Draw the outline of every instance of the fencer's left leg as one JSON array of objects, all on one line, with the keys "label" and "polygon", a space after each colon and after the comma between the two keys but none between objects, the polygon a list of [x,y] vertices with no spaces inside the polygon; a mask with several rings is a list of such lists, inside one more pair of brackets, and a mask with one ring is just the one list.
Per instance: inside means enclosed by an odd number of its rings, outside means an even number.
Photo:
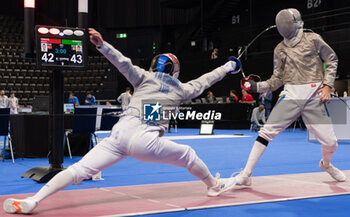
[{"label": "fencer's left leg", "polygon": [[258,161],[262,156],[269,143],[296,119],[300,114],[300,107],[295,101],[290,99],[286,95],[285,99],[281,98],[275,106],[272,111],[269,118],[265,124],[261,129],[258,137],[253,145],[245,167],[241,174],[237,176],[237,183],[239,184],[246,185],[251,183],[249,178],[252,174],[253,170],[255,167]]},{"label": "fencer's left leg", "polygon": [[102,170],[116,163],[121,160],[125,157],[122,151],[118,151],[117,144],[119,138],[108,137],[101,142],[92,149],[78,162],[67,169],[59,173],[53,178],[44,186],[40,190],[40,191],[33,196],[23,200],[19,200],[11,198],[4,201],[3,206],[4,210],[8,213],[31,213],[33,209],[37,206],[40,201],[57,192],[65,188],[69,185],[73,183],[77,183],[85,179],[89,178],[93,175]]},{"label": "fencer's left leg", "polygon": [[205,163],[199,158],[195,152],[190,146],[178,144],[172,141],[162,138],[158,138],[158,132],[146,132],[133,144],[132,151],[129,155],[137,159],[145,162],[160,163],[168,164],[186,168],[190,173],[199,179],[207,185],[209,190],[208,193],[209,196],[216,196],[225,191],[229,190],[230,186],[234,184],[234,178],[226,179],[217,179],[213,177]]},{"label": "fencer's left leg", "polygon": [[346,175],[330,163],[334,153],[338,146],[337,139],[334,132],[331,118],[326,105],[322,105],[318,99],[314,99],[305,105],[304,109],[302,112],[302,117],[305,124],[309,131],[314,134],[316,138],[321,144],[322,158],[319,163],[319,168],[329,173],[335,180],[340,181],[346,181]]}]

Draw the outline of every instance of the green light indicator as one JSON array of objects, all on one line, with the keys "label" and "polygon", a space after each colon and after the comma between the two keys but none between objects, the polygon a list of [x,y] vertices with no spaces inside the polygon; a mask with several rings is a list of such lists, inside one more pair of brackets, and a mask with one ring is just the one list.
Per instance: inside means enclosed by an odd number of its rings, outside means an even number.
[{"label": "green light indicator", "polygon": [[324,66],[324,70],[328,69],[327,68],[325,63],[322,65]]},{"label": "green light indicator", "polygon": [[125,33],[118,33],[117,36],[117,38],[124,39],[122,38],[127,38],[127,34]]}]

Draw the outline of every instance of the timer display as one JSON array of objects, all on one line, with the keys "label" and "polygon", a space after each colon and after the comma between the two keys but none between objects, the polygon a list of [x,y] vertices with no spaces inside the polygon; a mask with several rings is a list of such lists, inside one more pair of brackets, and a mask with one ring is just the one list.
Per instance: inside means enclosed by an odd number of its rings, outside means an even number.
[{"label": "timer display", "polygon": [[[74,34],[74,29],[71,30],[72,34],[68,35],[64,34],[64,30],[58,27],[54,28],[59,30],[59,34],[54,35],[49,33],[42,34],[38,29],[37,34],[37,59],[38,65],[42,67],[69,68],[82,68],[86,65],[85,61],[84,44],[84,38],[80,33],[84,31],[80,31],[79,36]],[[47,27],[40,27],[41,29]],[[67,28],[66,26],[61,28]]]}]

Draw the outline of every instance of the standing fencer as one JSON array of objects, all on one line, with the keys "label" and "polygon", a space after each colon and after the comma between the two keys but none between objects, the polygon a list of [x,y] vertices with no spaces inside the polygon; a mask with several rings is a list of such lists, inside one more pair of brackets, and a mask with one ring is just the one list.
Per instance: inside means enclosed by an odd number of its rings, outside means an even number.
[{"label": "standing fencer", "polygon": [[[285,39],[276,46],[274,53],[274,71],[272,77],[266,81],[260,82],[248,81],[246,87],[250,87],[252,92],[260,92],[273,91],[284,85],[284,89],[281,94],[266,123],[260,131],[258,136],[254,144],[244,170],[236,177],[236,184],[249,186],[251,183],[251,174],[257,162],[264,152],[269,142],[293,122],[301,115],[303,120],[310,132],[314,134],[317,139],[322,145],[322,158],[319,163],[319,168],[327,172],[331,177],[340,182],[346,179],[344,174],[330,163],[333,154],[337,148],[337,139],[334,133],[332,123],[325,103],[330,101],[330,94],[333,87],[337,69],[338,59],[335,53],[332,49],[318,34],[311,32],[304,32],[303,27],[303,23],[299,11],[295,9],[284,9],[279,12],[276,17],[276,25],[279,33]],[[323,64],[326,64],[326,70],[323,69]]]},{"label": "standing fencer", "polygon": [[[213,177],[207,167],[190,146],[178,144],[169,140],[160,137],[165,133],[167,125],[166,121],[155,122],[157,121],[143,122],[142,112],[143,102],[150,100],[154,102],[155,99],[163,102],[167,102],[169,106],[176,107],[182,102],[198,96],[206,89],[225,77],[227,73],[238,73],[236,69],[236,62],[230,61],[224,65],[196,79],[186,83],[181,83],[177,78],[179,74],[179,63],[176,57],[171,54],[164,54],[156,56],[153,60],[149,72],[136,66],[132,65],[131,60],[125,57],[111,45],[104,41],[100,33],[93,29],[89,29],[90,36],[90,40],[97,48],[126,78],[133,86],[135,91],[127,110],[124,111],[119,121],[113,128],[109,137],[107,137],[86,154],[81,160],[58,174],[51,180],[35,195],[24,200],[10,199],[5,200],[3,205],[4,209],[7,213],[30,213],[38,204],[43,199],[73,183],[77,183],[85,179],[89,179],[93,175],[104,169],[108,168],[126,157],[133,157],[144,162],[163,163],[187,168],[190,173],[198,178],[208,186],[208,196],[216,196],[230,188],[234,183],[234,178],[221,179]],[[153,108],[157,111],[158,102]]]}]

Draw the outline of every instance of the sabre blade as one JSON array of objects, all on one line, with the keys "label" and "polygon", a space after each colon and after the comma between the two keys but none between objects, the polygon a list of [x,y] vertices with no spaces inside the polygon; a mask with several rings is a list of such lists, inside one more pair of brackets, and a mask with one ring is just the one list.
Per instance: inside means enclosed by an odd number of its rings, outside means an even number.
[{"label": "sabre blade", "polygon": [[265,29],[261,32],[254,38],[253,39],[244,49],[239,55],[237,58],[238,59],[240,59],[247,50],[252,44],[253,42],[259,38],[262,34],[271,29],[276,28],[276,25],[272,25]]}]

